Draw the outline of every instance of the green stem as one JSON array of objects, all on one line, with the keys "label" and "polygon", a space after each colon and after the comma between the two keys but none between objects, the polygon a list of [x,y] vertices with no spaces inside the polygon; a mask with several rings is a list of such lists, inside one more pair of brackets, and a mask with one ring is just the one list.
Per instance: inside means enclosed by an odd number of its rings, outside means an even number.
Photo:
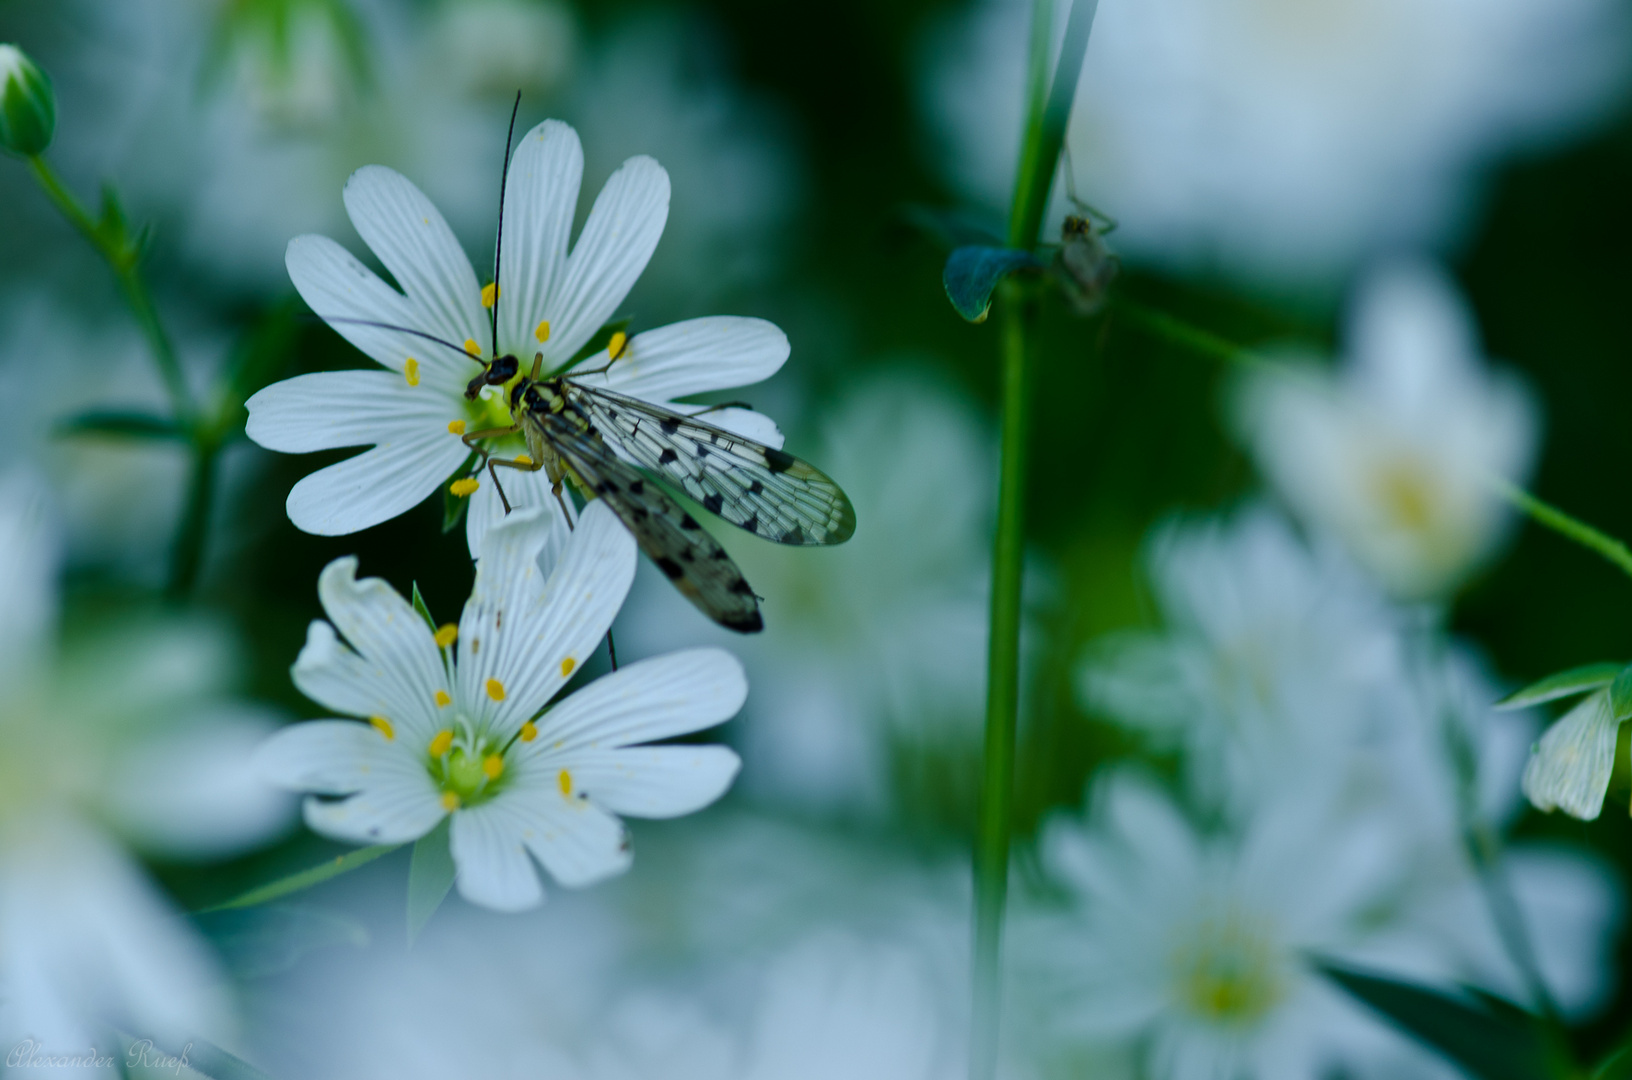
[{"label": "green stem", "polygon": [[159,317],[138,266],[138,251],[128,243],[118,242],[92,218],[41,156],[27,158],[30,169],[44,192],[63,215],[108,262],[147,342],[154,360],[171,399],[174,416],[184,427],[195,420],[195,407],[177,355]]},{"label": "green stem", "polygon": [[1250,349],[1227,340],[1209,331],[1159,310],[1144,305],[1118,295],[1114,301],[1115,310],[1151,335],[1173,342],[1227,363],[1253,367],[1270,367],[1272,363]]},{"label": "green stem", "polygon": [[975,856],[975,909],[973,974],[974,1004],[970,1067],[973,1080],[984,1080],[995,1073],[1000,1014],[1002,935],[1007,889],[1020,678],[1019,641],[1021,623],[1024,540],[1024,491],[1027,420],[1026,338],[1033,307],[1013,283],[1005,283],[1002,309],[1003,413],[997,534],[994,542],[983,775]]},{"label": "green stem", "polygon": [[209,442],[201,441],[194,444],[187,494],[172,553],[169,577],[166,592],[173,598],[183,598],[192,591],[202,566],[211,507],[215,488],[218,448]]},{"label": "green stem", "polygon": [[1538,523],[1597,553],[1632,577],[1632,551],[1625,543],[1602,532],[1534,496],[1501,477],[1490,477],[1489,481],[1493,489],[1513,505]]}]

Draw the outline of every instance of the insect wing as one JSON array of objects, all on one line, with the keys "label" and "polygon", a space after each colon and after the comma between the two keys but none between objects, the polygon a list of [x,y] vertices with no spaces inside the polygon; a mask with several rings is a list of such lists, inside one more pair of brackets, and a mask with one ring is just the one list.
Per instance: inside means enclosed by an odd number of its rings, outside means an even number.
[{"label": "insect wing", "polygon": [[646,401],[606,390],[570,383],[571,401],[608,441],[635,463],[668,478],[709,511],[739,527],[776,542],[799,545],[830,545],[848,540],[855,530],[855,512],[847,496],[830,478],[798,457]]},{"label": "insect wing", "polygon": [[577,428],[573,422],[558,414],[528,414],[552,448],[564,460],[588,492],[602,498],[630,530],[640,547],[681,593],[711,619],[732,630],[748,633],[764,629],[756,595],[724,548],[655,483],[618,457],[603,441]]}]

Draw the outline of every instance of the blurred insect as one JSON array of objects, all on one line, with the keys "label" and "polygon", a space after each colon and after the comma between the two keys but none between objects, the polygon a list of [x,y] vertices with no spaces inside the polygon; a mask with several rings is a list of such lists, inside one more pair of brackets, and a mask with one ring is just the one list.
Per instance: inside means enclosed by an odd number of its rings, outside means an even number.
[{"label": "blurred insect", "polygon": [[[530,375],[520,375],[520,360],[510,353],[486,362],[453,343],[411,328],[335,317],[327,321],[357,323],[404,331],[457,351],[483,369],[468,383],[464,396],[473,402],[486,387],[506,387],[512,425],[466,433],[462,440],[482,457],[474,472],[486,467],[507,514],[512,508],[498,480],[497,466],[547,474],[564,513],[563,482],[568,479],[588,498],[602,498],[631,531],[642,550],[692,603],[720,625],[744,633],[764,629],[758,598],[724,548],[653,478],[660,477],[730,524],[775,542],[792,545],[832,545],[850,539],[856,523],[853,505],[835,482],[802,459],[698,419],[722,406],[700,406],[691,414],[577,381],[610,370],[627,352],[627,339],[622,332],[611,335],[607,364],[594,370],[544,375],[542,352],[534,355]],[[482,442],[520,432],[528,453],[513,459],[495,458]],[[491,327],[496,355],[499,291],[495,274]],[[501,180],[499,228],[494,267],[499,266],[504,188]]]},{"label": "blurred insect", "polygon": [[[1065,158],[1069,198],[1079,213],[1066,216],[1062,224],[1061,245],[1054,261],[1054,268],[1069,301],[1079,315],[1088,316],[1097,313],[1107,300],[1110,286],[1120,270],[1119,258],[1105,245],[1103,236],[1118,227],[1115,219],[1093,208],[1076,196],[1070,155],[1067,151]],[[1104,226],[1096,224],[1096,217]]]}]

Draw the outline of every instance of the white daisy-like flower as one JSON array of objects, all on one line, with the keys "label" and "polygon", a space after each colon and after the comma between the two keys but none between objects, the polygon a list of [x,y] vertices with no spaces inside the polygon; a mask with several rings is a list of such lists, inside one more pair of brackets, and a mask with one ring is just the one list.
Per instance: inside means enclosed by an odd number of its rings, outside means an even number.
[{"label": "white daisy-like flower", "polygon": [[232,1017],[218,966],[202,941],[143,872],[131,847],[181,860],[242,852],[287,826],[291,800],[254,777],[248,763],[253,748],[272,728],[271,718],[220,697],[232,661],[219,628],[147,622],[58,647],[55,633],[58,598],[54,577],[58,557],[40,489],[29,477],[14,474],[0,482],[0,676],[8,690],[0,707],[0,845],[0,1038],[32,1038],[45,1054],[81,1052],[113,1024],[154,1036],[229,1037]]},{"label": "white daisy-like flower", "polygon": [[1248,381],[1240,398],[1239,425],[1263,472],[1307,525],[1332,533],[1393,594],[1412,599],[1445,595],[1494,553],[1511,519],[1494,481],[1523,482],[1532,464],[1538,435],[1536,409],[1524,384],[1512,373],[1491,371],[1482,356],[1473,319],[1451,283],[1427,266],[1397,265],[1375,276],[1360,297],[1349,330],[1349,362],[1337,376],[1261,371]]},{"label": "white daisy-like flower", "polygon": [[[373,449],[305,477],[289,494],[287,513],[300,529],[323,536],[351,533],[400,515],[440,488],[469,454],[460,436],[513,424],[504,388],[489,387],[472,403],[464,393],[481,360],[514,354],[525,373],[540,354],[543,372],[609,370],[585,379],[615,391],[666,404],[678,397],[757,382],[776,372],[789,353],[787,338],[776,326],[756,318],[717,317],[695,319],[624,337],[573,366],[573,357],[613,317],[655,249],[666,222],[670,185],[664,169],[647,156],[629,159],[609,179],[568,251],[584,159],[578,137],[568,124],[546,120],[520,139],[509,169],[497,287],[482,286],[451,230],[429,200],[406,177],[381,166],[364,167],[348,180],[343,198],[356,229],[405,291],[390,287],[336,242],[320,236],[299,236],[288,245],[287,262],[292,282],[312,309],[389,372],[354,371],[307,374],[272,385],[249,399],[248,435],[266,448],[292,453],[373,444]],[[560,520],[546,473],[511,471],[500,480],[513,507],[542,506],[547,519]],[[472,496],[466,532],[473,556],[503,506],[489,479],[482,477]],[[782,438],[771,420],[745,408],[711,410],[709,421],[780,448]],[[517,436],[492,444],[502,457],[523,452]],[[488,308],[498,304],[496,351]]]},{"label": "white daisy-like flower", "polygon": [[636,562],[634,540],[608,508],[592,502],[545,580],[538,557],[552,537],[551,523],[536,510],[518,511],[489,531],[480,552],[476,582],[459,624],[434,630],[384,580],[356,578],[355,558],[336,559],[319,576],[319,594],[330,622],[315,621],[292,672],[305,695],[352,720],[321,720],[295,725],[275,735],[261,751],[262,767],[280,784],[312,793],[304,812],[310,828],[333,838],[361,843],[407,843],[427,834],[449,815],[458,888],[468,901],[511,912],[540,904],[544,892],[529,854],[563,886],[584,886],[625,870],[632,859],[620,814],[664,819],[697,811],[722,795],[738,769],[738,757],[723,746],[642,746],[719,724],[738,712],[748,689],[739,663],[722,649],[688,650],[629,664],[543,711],[603,638],[628,589]]}]

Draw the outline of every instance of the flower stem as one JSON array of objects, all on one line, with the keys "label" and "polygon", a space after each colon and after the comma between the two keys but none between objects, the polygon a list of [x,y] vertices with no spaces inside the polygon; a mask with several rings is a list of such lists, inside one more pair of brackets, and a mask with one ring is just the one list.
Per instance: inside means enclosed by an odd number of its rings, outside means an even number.
[{"label": "flower stem", "polygon": [[1509,502],[1538,523],[1597,553],[1632,577],[1632,551],[1625,543],[1602,532],[1532,495],[1503,478],[1493,476],[1488,479],[1493,489]]},{"label": "flower stem", "polygon": [[[997,531],[994,542],[983,769],[974,863],[973,1000],[969,1067],[972,1080],[990,1080],[996,1070],[1001,1009],[1001,947],[1007,892],[1020,681],[1019,643],[1022,605],[1025,463],[1028,428],[1027,340],[1036,307],[1021,283],[1010,279],[1000,287],[1002,371],[1002,428]],[[1009,224],[1009,246],[1029,251],[1036,246],[1056,170],[1098,0],[1075,0],[1051,84],[1049,75],[1053,8],[1051,0],[1034,0],[1028,62],[1027,115]]]}]

